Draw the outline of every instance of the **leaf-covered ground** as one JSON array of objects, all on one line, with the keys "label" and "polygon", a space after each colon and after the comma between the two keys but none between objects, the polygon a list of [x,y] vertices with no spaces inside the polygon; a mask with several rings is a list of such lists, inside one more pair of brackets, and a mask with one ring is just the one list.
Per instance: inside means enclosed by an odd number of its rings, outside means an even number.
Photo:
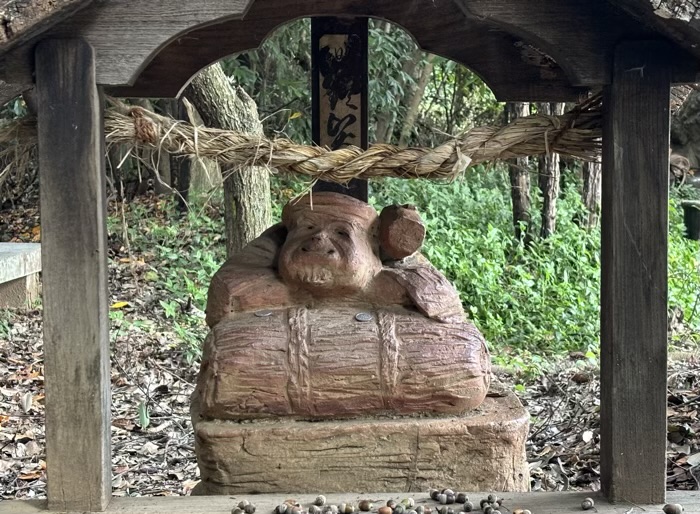
[{"label": "leaf-covered ground", "polygon": [[[175,252],[163,254],[129,246],[129,230],[120,230],[116,224],[110,237],[109,271],[111,303],[112,466],[114,495],[188,495],[198,479],[188,407],[198,367],[191,346],[206,335],[198,298],[169,286],[162,268],[184,266]],[[532,416],[531,433],[527,448],[534,490],[599,489],[599,381],[596,366],[583,355],[572,354],[540,377],[528,380],[501,371],[502,378],[513,384]],[[44,392],[41,307],[0,311],[0,499],[44,497],[46,480],[44,440]],[[673,489],[697,489],[700,470],[700,364],[692,348],[680,348],[669,367],[668,420],[668,488]],[[0,211],[0,232],[4,241],[39,241],[40,233],[37,208],[17,208],[12,213]],[[161,210],[156,199],[144,199],[139,206],[166,225],[170,215]],[[195,243],[195,232],[178,237],[179,250]],[[112,210],[118,219],[119,205]],[[682,323],[673,330],[683,331]]]}]

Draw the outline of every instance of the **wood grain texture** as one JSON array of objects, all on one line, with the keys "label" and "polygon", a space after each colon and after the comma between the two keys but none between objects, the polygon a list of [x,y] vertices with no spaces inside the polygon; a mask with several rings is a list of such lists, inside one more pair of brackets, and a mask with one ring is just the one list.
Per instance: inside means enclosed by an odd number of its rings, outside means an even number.
[{"label": "wood grain texture", "polygon": [[347,491],[426,491],[431,486],[453,484],[460,490],[525,491],[529,489],[529,475],[525,454],[529,415],[511,392],[503,397],[489,397],[479,409],[461,417],[333,420],[318,422],[287,421],[246,423],[201,421],[195,425],[196,448],[202,480],[196,492],[202,494],[237,494],[259,492],[329,493]]},{"label": "wood grain texture", "polygon": [[53,25],[89,4],[93,0],[8,0],[0,8],[0,24],[3,28],[0,32],[0,53],[4,52],[11,48],[36,36]]},{"label": "wood grain texture", "polygon": [[[183,36],[188,31],[215,21],[221,21],[242,16],[253,0],[220,0],[172,2],[161,0],[146,2],[139,0],[112,0],[94,2],[68,19],[45,32],[41,37],[62,38],[82,37],[94,47],[97,56],[96,67],[97,83],[102,84],[130,84],[158,50],[177,36]],[[31,76],[31,45],[24,45],[6,55],[3,69],[7,82],[25,82],[27,77]],[[212,61],[200,64],[200,68]]]},{"label": "wood grain texture", "polygon": [[[293,491],[287,494],[252,494],[243,496],[139,497],[114,498],[104,513],[109,514],[167,514],[180,513],[203,514],[229,514],[235,504],[242,498],[248,499],[257,506],[257,512],[272,512],[275,507],[289,498],[295,498],[304,505],[311,505],[317,494],[301,494]],[[663,514],[662,509],[663,505],[632,504],[623,502],[612,504],[599,493],[568,491],[570,492],[507,492],[500,494],[510,511],[519,508],[526,508],[537,514],[555,514],[581,512],[580,507],[582,500],[587,497],[592,497],[595,501],[597,514]],[[338,505],[345,501],[357,504],[359,500],[369,498],[377,500],[376,505],[391,499],[398,501],[406,497],[406,493],[397,491],[380,493],[373,491],[359,493],[350,491],[343,493],[326,495],[328,503]],[[3,514],[48,514],[45,500],[13,500],[3,502]],[[684,505],[687,513],[700,512],[700,491],[673,491],[668,493],[668,502]],[[435,507],[435,502],[428,500],[426,494],[415,494],[416,503]],[[470,500],[485,498],[491,491],[469,492]],[[453,481],[448,481],[443,484],[430,484],[436,487],[446,486],[458,490],[460,485]]]},{"label": "wood grain texture", "polygon": [[46,40],[38,45],[36,52],[41,219],[42,223],[43,307],[46,392],[46,435],[49,508],[56,510],[99,511],[106,507],[111,495],[110,422],[110,387],[109,356],[104,152],[102,122],[102,99],[95,85],[94,53],[90,45],[81,40]]},{"label": "wood grain texture", "polygon": [[[207,419],[244,419],[286,416],[307,419],[376,414],[408,414],[433,412],[456,414],[478,407],[483,401],[490,383],[489,355],[483,337],[471,323],[440,323],[415,312],[400,308],[373,309],[370,305],[343,306],[335,305],[329,308],[293,308],[269,311],[269,315],[260,317],[250,312],[233,314],[216,325],[207,339],[195,398],[200,404],[200,414]],[[355,319],[357,313],[368,313],[372,318],[366,322]]]},{"label": "wood grain texture", "polygon": [[[315,144],[328,147],[334,150],[346,146],[352,145],[368,149],[368,18],[332,17],[316,17],[311,20],[312,139]],[[368,184],[366,180],[354,179],[345,185],[323,181],[314,184],[313,192],[330,191],[349,195],[364,202],[368,201]]]},{"label": "wood grain texture", "polygon": [[639,503],[656,503],[664,501],[665,487],[667,321],[667,267],[669,126],[670,72],[667,60],[670,48],[662,43],[622,43],[616,51],[612,85],[605,90],[602,183],[601,370],[601,476],[603,489],[611,499]]},{"label": "wood grain texture", "polygon": [[418,44],[426,51],[447,57],[468,66],[486,81],[500,100],[521,100],[574,101],[587,90],[571,86],[560,66],[550,59],[536,58],[524,47],[520,38],[506,33],[484,20],[467,19],[452,0],[437,0],[427,3],[421,0],[398,2],[387,0],[342,0],[331,2],[319,2],[315,0],[287,0],[278,2],[256,1],[243,20],[232,20],[193,31],[174,40],[161,50],[145,68],[132,87],[111,88],[110,93],[119,96],[176,96],[196,72],[207,64],[230,54],[258,47],[267,35],[279,25],[302,16],[343,14],[357,16],[369,16],[387,19],[402,26],[414,36]]}]

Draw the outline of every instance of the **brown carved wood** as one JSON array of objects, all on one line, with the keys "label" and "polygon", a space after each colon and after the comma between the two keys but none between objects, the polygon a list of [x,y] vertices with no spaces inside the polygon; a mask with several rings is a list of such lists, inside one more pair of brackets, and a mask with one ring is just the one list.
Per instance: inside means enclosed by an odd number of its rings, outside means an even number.
[{"label": "brown carved wood", "polygon": [[106,207],[102,100],[95,83],[95,58],[93,50],[85,41],[74,40],[45,40],[36,48],[36,55],[40,193],[42,230],[43,320],[46,388],[46,435],[49,508],[56,511],[97,511],[105,509],[111,497],[109,332],[107,282]]},{"label": "brown carved wood", "polygon": [[176,96],[196,72],[206,64],[231,54],[258,47],[267,35],[279,25],[302,16],[342,14],[385,18],[400,25],[410,32],[425,51],[448,57],[469,67],[486,81],[500,100],[575,100],[585,92],[585,88],[572,87],[561,68],[553,61],[534,54],[520,39],[490,25],[486,21],[466,18],[463,12],[450,0],[437,0],[426,7],[426,3],[419,0],[396,2],[388,0],[342,0],[320,4],[317,0],[290,1],[285,3],[255,2],[243,20],[232,20],[196,30],[180,37],[164,47],[142,71],[133,86],[109,88],[110,94],[121,96]]},{"label": "brown carved wood", "polygon": [[206,342],[196,395],[200,415],[206,419],[242,419],[292,417],[304,419],[336,418],[377,414],[458,414],[478,407],[484,400],[490,381],[489,355],[483,337],[473,325],[466,322],[444,323],[430,319],[415,311],[398,307],[374,308],[370,305],[334,305],[321,308],[298,307],[241,313],[226,318],[214,326]]},{"label": "brown carved wood", "polygon": [[601,321],[601,479],[603,488],[610,499],[638,503],[663,503],[665,493],[667,317],[667,261],[670,68],[668,62],[670,46],[653,42],[621,43],[615,54],[612,85],[605,89],[602,182]]}]

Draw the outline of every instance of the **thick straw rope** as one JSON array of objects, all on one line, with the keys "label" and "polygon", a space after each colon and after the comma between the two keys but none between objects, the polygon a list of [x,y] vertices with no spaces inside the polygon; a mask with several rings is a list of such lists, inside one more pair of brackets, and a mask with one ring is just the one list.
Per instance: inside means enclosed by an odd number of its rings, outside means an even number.
[{"label": "thick straw rope", "polygon": [[[598,94],[560,116],[536,115],[520,118],[507,125],[477,127],[435,148],[403,148],[386,144],[375,144],[365,151],[353,145],[332,151],[326,148],[296,144],[288,139],[271,139],[224,130],[193,126],[189,123],[161,116],[140,107],[129,106],[115,101],[105,116],[106,142],[165,151],[172,154],[194,156],[216,160],[224,167],[234,169],[240,166],[271,166],[281,173],[299,174],[313,180],[320,179],[344,184],[354,178],[369,179],[381,177],[418,178],[437,180],[452,180],[470,166],[485,162],[554,152],[590,160],[596,159],[600,151],[601,125],[601,98]],[[14,139],[24,145],[36,144],[35,122],[24,120],[0,131],[0,144],[8,144]]]}]

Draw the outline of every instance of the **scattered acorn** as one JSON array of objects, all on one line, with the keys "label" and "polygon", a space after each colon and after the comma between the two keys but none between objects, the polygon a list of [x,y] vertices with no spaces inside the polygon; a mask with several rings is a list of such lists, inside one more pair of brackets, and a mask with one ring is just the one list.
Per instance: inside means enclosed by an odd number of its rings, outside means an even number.
[{"label": "scattered acorn", "polygon": [[243,509],[244,513],[247,514],[254,514],[256,510],[256,506],[255,505],[251,503],[247,503]]},{"label": "scattered acorn", "polygon": [[438,514],[448,514],[448,507],[445,505],[441,505],[437,507],[436,510]]},{"label": "scattered acorn", "polygon": [[666,504],[663,508],[663,512],[666,514],[681,514],[684,510],[683,506],[679,504]]},{"label": "scattered acorn", "polygon": [[371,511],[373,507],[373,505],[371,501],[367,500],[361,500],[358,505],[360,511],[367,512]]},{"label": "scattered acorn", "polygon": [[592,498],[588,497],[581,501],[581,509],[584,510],[590,510],[594,508],[595,504],[594,500]]},{"label": "scattered acorn", "polygon": [[460,492],[455,495],[456,503],[465,503],[468,499],[467,495],[464,493]]},{"label": "scattered acorn", "polygon": [[430,489],[429,494],[430,498],[434,501],[438,501],[438,495],[440,494],[440,490],[436,489]]},{"label": "scattered acorn", "polygon": [[449,504],[454,504],[456,500],[456,496],[453,494],[446,494],[446,503]]},{"label": "scattered acorn", "polygon": [[325,505],[326,501],[326,497],[323,495],[318,495],[315,499],[313,503],[315,505],[320,507]]},{"label": "scattered acorn", "polygon": [[406,511],[406,514],[417,514],[417,512],[416,511],[411,509],[411,510]]},{"label": "scattered acorn", "polygon": [[404,514],[406,510],[404,506],[401,504],[396,504],[393,510],[393,514]]},{"label": "scattered acorn", "polygon": [[423,505],[419,505],[414,508],[416,514],[424,514],[425,508]]},{"label": "scattered acorn", "polygon": [[463,511],[466,512],[472,512],[474,508],[474,504],[470,501],[465,501],[463,507]]},{"label": "scattered acorn", "polygon": [[378,507],[377,512],[379,514],[393,514],[393,511],[391,507],[387,506],[383,506],[379,508]]},{"label": "scattered acorn", "polygon": [[447,504],[447,495],[443,493],[442,493],[438,495],[438,499],[437,500],[440,504],[444,505]]},{"label": "scattered acorn", "polygon": [[242,509],[237,507],[234,507],[231,512],[231,514],[244,514]]},{"label": "scattered acorn", "polygon": [[251,503],[249,501],[244,499],[245,500],[241,500],[238,504],[238,508],[243,509]]},{"label": "scattered acorn", "polygon": [[355,511],[355,506],[351,503],[343,503],[340,505],[339,512],[341,514],[353,514]]},{"label": "scattered acorn", "polygon": [[447,514],[456,514],[453,508],[452,509],[451,507],[447,509]]},{"label": "scattered acorn", "polygon": [[386,502],[386,505],[392,509],[392,510],[396,507],[397,503],[395,500],[391,499]]},{"label": "scattered acorn", "polygon": [[483,509],[485,505],[489,503],[487,499],[482,499],[480,502],[480,508]]},{"label": "scattered acorn", "polygon": [[423,514],[432,514],[432,507],[428,506],[422,506],[423,508]]},{"label": "scattered acorn", "polygon": [[442,494],[450,495],[454,495],[455,494],[454,491],[448,488],[446,489],[441,490]]},{"label": "scattered acorn", "polygon": [[286,514],[288,508],[288,504],[284,503],[283,504],[279,504],[275,509],[275,514]]},{"label": "scattered acorn", "polygon": [[497,497],[495,494],[489,494],[487,498],[487,501],[492,504],[497,502],[498,498]]},{"label": "scattered acorn", "polygon": [[322,508],[317,505],[314,504],[314,505],[309,506],[308,510],[308,514],[320,514],[322,513],[321,509]]},{"label": "scattered acorn", "polygon": [[522,514],[532,514],[530,510],[526,509],[524,509]]},{"label": "scattered acorn", "polygon": [[411,509],[415,506],[415,502],[413,498],[409,497],[402,500],[401,499],[401,504],[405,507],[409,509]]},{"label": "scattered acorn", "polygon": [[493,513],[495,509],[489,504],[488,504],[483,507],[483,513],[486,514],[493,514]]}]

